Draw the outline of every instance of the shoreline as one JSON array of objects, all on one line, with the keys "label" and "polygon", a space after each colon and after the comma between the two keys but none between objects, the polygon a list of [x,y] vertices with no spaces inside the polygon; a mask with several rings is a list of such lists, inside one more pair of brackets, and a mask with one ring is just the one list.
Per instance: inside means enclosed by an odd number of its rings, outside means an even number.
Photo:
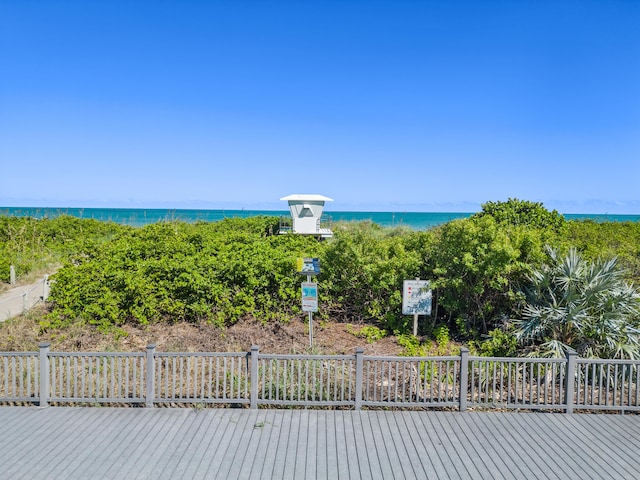
[{"label": "shoreline", "polygon": [[[258,216],[289,216],[289,210],[176,209],[156,208],[81,208],[75,207],[63,208],[41,207],[0,207],[0,216],[31,217],[38,219],[51,218],[67,215],[78,218],[113,222],[133,226],[141,226],[158,222],[175,220],[189,222],[203,221],[208,222],[220,221],[226,218],[248,218]],[[331,222],[348,221],[370,221],[384,227],[397,227],[402,226],[417,230],[423,230],[443,224],[453,220],[471,217],[475,212],[400,212],[378,211],[347,211],[325,210],[323,218]],[[589,220],[599,222],[640,222],[640,214],[561,214],[568,220]]]}]

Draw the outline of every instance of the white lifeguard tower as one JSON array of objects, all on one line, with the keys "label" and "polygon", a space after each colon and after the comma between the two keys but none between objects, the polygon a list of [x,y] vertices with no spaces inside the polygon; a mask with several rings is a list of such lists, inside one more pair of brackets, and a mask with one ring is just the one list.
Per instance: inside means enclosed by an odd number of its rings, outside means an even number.
[{"label": "white lifeguard tower", "polygon": [[325,201],[332,201],[334,200],[323,195],[311,194],[294,194],[279,199],[288,203],[292,219],[292,223],[290,229],[284,228],[280,228],[280,233],[289,233],[289,232],[306,235],[313,235],[322,238],[331,238],[333,234],[330,228],[321,228],[320,223],[321,218],[324,207]]}]

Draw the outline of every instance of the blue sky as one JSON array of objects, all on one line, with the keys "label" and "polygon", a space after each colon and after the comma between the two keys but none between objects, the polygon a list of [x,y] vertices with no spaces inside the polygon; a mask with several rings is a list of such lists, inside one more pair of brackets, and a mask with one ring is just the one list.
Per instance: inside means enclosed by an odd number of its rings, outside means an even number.
[{"label": "blue sky", "polygon": [[294,1],[60,1],[2,0],[0,12],[0,206],[213,208],[286,209],[280,197],[294,193],[318,193],[334,198],[329,210],[476,211],[484,201],[516,198],[540,202],[564,213],[640,213],[640,1],[564,1]]}]

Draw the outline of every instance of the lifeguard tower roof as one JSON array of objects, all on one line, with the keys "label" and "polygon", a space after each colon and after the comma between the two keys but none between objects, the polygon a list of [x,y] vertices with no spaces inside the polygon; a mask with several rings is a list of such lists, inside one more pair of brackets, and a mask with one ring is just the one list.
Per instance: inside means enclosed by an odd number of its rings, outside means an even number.
[{"label": "lifeguard tower roof", "polygon": [[314,194],[294,194],[287,196],[280,199],[282,201],[323,201],[321,202],[329,201],[333,201],[333,199],[322,195]]},{"label": "lifeguard tower roof", "polygon": [[[298,234],[313,235],[324,238],[332,237],[333,233],[329,228],[320,228],[320,220],[324,207],[325,201],[333,201],[333,199],[322,195],[314,194],[294,194],[281,198],[282,201],[288,201],[292,219],[292,224],[291,231]],[[280,233],[286,233],[286,230],[281,228]]]}]

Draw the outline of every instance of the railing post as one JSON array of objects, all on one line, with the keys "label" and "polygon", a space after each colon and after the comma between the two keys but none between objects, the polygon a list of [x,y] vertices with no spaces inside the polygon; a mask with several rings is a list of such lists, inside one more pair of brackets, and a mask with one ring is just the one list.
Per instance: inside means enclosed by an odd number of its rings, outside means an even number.
[{"label": "railing post", "polygon": [[146,348],[146,387],[145,406],[148,408],[154,408],[154,399],[155,393],[154,389],[155,369],[155,354],[156,344],[148,344]]},{"label": "railing post", "polygon": [[14,265],[10,265],[10,283],[11,285],[15,285],[16,281],[16,276],[15,269]]},{"label": "railing post", "polygon": [[48,275],[44,275],[43,282],[43,294],[42,298],[43,302],[46,302],[48,298],[49,294],[48,288],[49,286],[48,279]]},{"label": "railing post", "polygon": [[258,386],[259,382],[258,375],[258,362],[259,346],[255,345],[251,346],[250,357],[251,361],[250,368],[250,409],[258,409]]},{"label": "railing post", "polygon": [[565,380],[566,384],[565,386],[566,392],[565,397],[566,409],[566,413],[570,414],[573,413],[573,409],[575,401],[575,383],[577,363],[577,353],[572,349],[568,349],[566,355],[567,359]]},{"label": "railing post", "polygon": [[363,390],[363,360],[364,348],[358,347],[355,352],[356,362],[356,373],[355,396],[355,410],[361,410],[362,406]]},{"label": "railing post", "polygon": [[459,374],[460,381],[459,404],[459,411],[466,411],[467,407],[468,396],[469,362],[469,349],[464,347],[460,349],[460,376]]},{"label": "railing post", "polygon": [[39,388],[39,407],[48,407],[50,391],[49,368],[49,359],[50,343],[39,343],[39,379],[40,383]]}]

